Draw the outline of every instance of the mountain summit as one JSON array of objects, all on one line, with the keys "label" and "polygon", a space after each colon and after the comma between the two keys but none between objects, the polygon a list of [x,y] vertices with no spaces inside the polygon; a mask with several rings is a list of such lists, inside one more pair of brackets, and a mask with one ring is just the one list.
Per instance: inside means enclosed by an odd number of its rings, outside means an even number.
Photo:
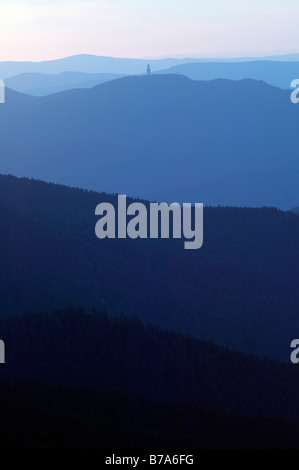
[{"label": "mountain summit", "polygon": [[298,204],[298,151],[297,132],[299,125],[298,108],[291,103],[289,93],[259,81],[249,80],[234,81],[220,80],[205,82],[193,81],[181,75],[129,77],[105,83],[89,90],[72,90],[41,98],[30,97],[7,91],[7,104],[0,108],[1,172],[30,177],[91,189],[115,192],[157,200],[245,206],[274,206],[289,210]]}]

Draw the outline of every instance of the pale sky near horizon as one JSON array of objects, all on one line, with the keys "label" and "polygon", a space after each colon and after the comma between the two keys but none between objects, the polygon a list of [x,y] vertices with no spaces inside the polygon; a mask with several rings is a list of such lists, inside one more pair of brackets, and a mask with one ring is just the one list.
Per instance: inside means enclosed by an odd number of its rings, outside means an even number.
[{"label": "pale sky near horizon", "polygon": [[0,60],[46,60],[84,53],[118,57],[144,57],[184,55],[229,55],[233,56],[262,55],[270,53],[299,52],[299,0],[126,0],[0,0]]}]

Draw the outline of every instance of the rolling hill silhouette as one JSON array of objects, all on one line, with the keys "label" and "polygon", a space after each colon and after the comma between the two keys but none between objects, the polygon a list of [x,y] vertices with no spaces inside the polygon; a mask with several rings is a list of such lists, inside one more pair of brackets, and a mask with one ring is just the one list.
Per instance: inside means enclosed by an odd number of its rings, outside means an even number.
[{"label": "rolling hill silhouette", "polygon": [[120,78],[122,76],[115,74],[90,74],[78,72],[64,72],[56,75],[52,74],[51,75],[43,74],[22,74],[9,78],[5,82],[6,86],[16,91],[36,96],[44,96],[71,89],[86,88],[90,88],[114,79]]},{"label": "rolling hill silhouette", "polygon": [[[28,62],[0,61],[0,75],[1,79],[6,79],[13,76],[26,73],[59,74],[66,72],[99,73],[119,74],[123,75],[138,74],[145,73],[149,60],[145,59],[117,58],[85,54],[81,54],[60,59],[37,62]],[[155,71],[170,67],[181,63],[196,62],[198,59],[179,58],[159,59],[150,60],[152,70]]]},{"label": "rolling hill silhouette", "polygon": [[194,81],[179,75],[128,77],[103,84],[89,90],[72,90],[42,98],[30,97],[7,90],[7,103],[0,108],[1,172],[41,179],[69,185],[109,192],[116,192],[151,199],[184,202],[196,201],[211,204],[250,206],[273,206],[289,209],[298,205],[298,149],[297,134],[299,123],[298,108],[291,103],[289,93],[261,82],[250,80],[236,81],[220,80],[205,82]]},{"label": "rolling hill silhouette", "polygon": [[202,249],[191,253],[183,249],[183,240],[98,240],[95,235],[95,207],[102,202],[117,203],[117,197],[23,179],[0,176],[0,314],[5,317],[28,312],[51,311],[71,303],[89,308],[95,305],[113,314],[135,315],[144,321],[218,343],[237,350],[289,361],[291,341],[295,338],[299,327],[298,312],[299,253],[298,249],[299,217],[291,212],[284,212],[272,209],[205,208],[205,220],[204,245]]},{"label": "rolling hill silhouette", "polygon": [[93,55],[89,54],[80,54],[59,59],[38,62],[0,61],[0,78],[5,79],[17,75],[26,73],[59,74],[65,72],[100,73],[109,73],[125,75],[145,73],[146,67],[149,62],[153,71],[157,71],[181,64],[200,62],[217,62],[224,63],[245,62],[261,60],[285,62],[292,62],[299,61],[299,54],[287,54],[257,58],[251,57],[229,58],[211,58],[207,57],[203,58],[192,57],[170,58],[135,59],[129,58],[119,58]]},{"label": "rolling hill silhouette", "polygon": [[168,74],[173,74],[175,73],[184,75],[194,80],[206,80],[223,79],[238,80],[247,79],[262,80],[271,85],[285,89],[290,89],[291,82],[299,76],[299,62],[287,62],[265,61],[258,61],[243,62],[229,63],[212,63],[214,62],[205,63],[181,64],[162,71],[159,73]]},{"label": "rolling hill silhouette", "polygon": [[106,449],[110,448],[143,449],[243,449],[297,449],[299,445],[299,409],[297,396],[298,374],[294,366],[232,352],[223,348],[172,332],[164,332],[151,325],[145,327],[138,319],[109,317],[102,311],[85,312],[82,308],[69,308],[47,314],[22,316],[0,321],[0,329],[7,344],[8,364],[0,370],[0,415],[1,448],[89,448]]},{"label": "rolling hill silhouette", "polygon": [[296,390],[299,385],[299,377],[296,368],[291,364],[284,364],[239,353],[205,342],[169,331],[164,331],[152,325],[146,326],[136,318],[108,317],[105,312],[94,309],[92,315],[81,308],[69,306],[65,309],[45,314],[20,316],[0,321],[1,332],[6,341],[8,351],[6,368],[0,371],[0,378],[11,382],[56,383],[89,390],[118,391],[123,394],[140,397],[156,402],[193,405],[209,411],[222,410],[228,413],[234,412],[239,415],[280,417],[299,420],[299,407]]},{"label": "rolling hill silhouette", "polygon": [[[299,77],[299,61],[295,62],[289,62],[256,60],[233,62],[222,61],[218,62],[209,61],[205,62],[198,59],[194,59],[195,62],[181,63],[178,60],[166,62],[162,60],[160,65],[164,68],[169,62],[172,66],[157,73],[166,74],[181,74],[195,80],[203,80],[226,79],[234,80],[249,79],[262,80],[272,85],[285,89],[289,89],[294,77]],[[86,63],[87,70],[93,70],[93,73],[67,71],[58,73],[21,73],[15,76],[10,77],[5,80],[6,86],[22,93],[26,93],[36,96],[44,96],[66,90],[78,88],[90,88],[110,80],[118,78],[126,74],[106,73],[95,73],[96,68],[89,67]],[[138,68],[139,74],[144,74],[147,63],[142,61],[142,65]],[[157,71],[157,61],[154,61],[152,70]],[[37,70],[45,68],[34,66]],[[138,71],[132,69],[130,74]],[[59,70],[64,70],[61,66]],[[52,69],[48,66],[49,71]],[[74,57],[73,61],[76,62]]]}]

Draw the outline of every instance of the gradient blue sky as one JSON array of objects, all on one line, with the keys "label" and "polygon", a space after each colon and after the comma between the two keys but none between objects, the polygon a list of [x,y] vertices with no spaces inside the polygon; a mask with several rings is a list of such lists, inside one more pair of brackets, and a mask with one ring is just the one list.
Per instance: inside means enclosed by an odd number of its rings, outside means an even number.
[{"label": "gradient blue sky", "polygon": [[84,0],[0,0],[0,60],[42,60],[62,57],[79,53],[86,53],[122,57],[143,57],[185,55],[261,55],[269,53],[299,51],[299,0]]}]

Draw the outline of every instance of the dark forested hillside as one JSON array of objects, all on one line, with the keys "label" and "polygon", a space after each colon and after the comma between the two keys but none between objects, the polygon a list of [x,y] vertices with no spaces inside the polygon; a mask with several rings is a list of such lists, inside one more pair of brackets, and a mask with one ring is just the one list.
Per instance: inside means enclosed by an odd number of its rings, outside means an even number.
[{"label": "dark forested hillside", "polygon": [[134,396],[125,396],[117,392],[111,392],[76,390],[63,386],[44,386],[31,383],[12,385],[0,383],[1,400],[0,405],[0,449],[42,448],[55,449],[105,449],[106,455],[130,449],[136,452],[137,449],[176,451],[180,449],[197,450],[207,449],[298,449],[299,435],[299,426],[296,422],[266,417],[256,417],[240,416],[234,413],[228,414],[221,410],[210,412],[195,406],[181,405],[173,405],[164,402],[156,403]]},{"label": "dark forested hillside", "polygon": [[0,181],[0,310],[3,317],[29,312],[49,311],[73,303],[90,308],[95,305],[112,313],[139,316],[145,323],[150,322],[204,339],[212,340],[237,350],[289,361],[289,346],[298,331],[298,300],[299,256],[298,249],[299,219],[297,215],[272,209],[205,208],[204,248],[190,252],[184,250],[183,241],[163,240],[98,240],[95,235],[95,207],[102,201],[116,203],[116,196],[100,194],[27,180],[1,176]]},{"label": "dark forested hillside", "polygon": [[45,315],[27,315],[0,321],[0,336],[5,342],[7,364],[0,369],[0,377],[10,382],[38,382],[46,384],[58,383],[91,390],[116,390],[122,393],[139,396],[156,402],[161,401],[176,404],[184,403],[210,410],[222,409],[229,413],[266,416],[276,418],[285,418],[299,420],[299,404],[297,398],[297,390],[299,386],[299,369],[295,366],[255,358],[172,332],[165,332],[150,325],[146,327],[138,319],[128,318],[110,318],[103,312],[84,313],[83,309],[69,307],[64,310]]}]

